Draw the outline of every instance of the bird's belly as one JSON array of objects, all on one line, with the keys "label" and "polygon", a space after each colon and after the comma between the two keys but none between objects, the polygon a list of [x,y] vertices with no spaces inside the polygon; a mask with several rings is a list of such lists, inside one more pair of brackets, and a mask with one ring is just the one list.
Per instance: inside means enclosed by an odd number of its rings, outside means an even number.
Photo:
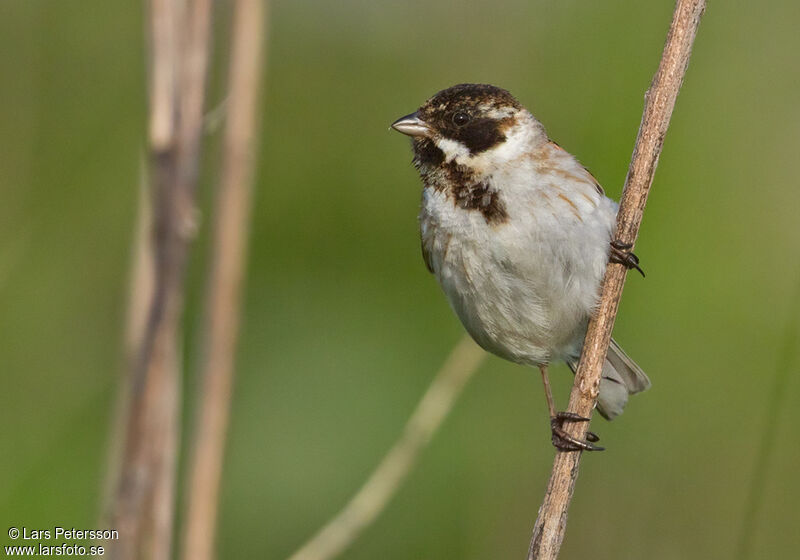
[{"label": "bird's belly", "polygon": [[466,329],[477,343],[486,350],[511,361],[533,364],[546,363],[551,360],[556,341],[548,324],[549,306],[523,279],[494,273],[490,267],[475,265],[476,247],[463,246],[452,248],[447,258],[443,260],[437,277],[452,307]]},{"label": "bird's belly", "polygon": [[487,224],[479,213],[449,212],[452,202],[429,201],[423,208],[420,218],[423,244],[427,259],[455,312],[470,335],[486,350],[514,362],[533,365],[579,356],[588,318],[595,301],[599,277],[579,256],[567,263],[559,260],[564,253],[559,240],[533,235],[525,235],[504,225],[494,226]]}]

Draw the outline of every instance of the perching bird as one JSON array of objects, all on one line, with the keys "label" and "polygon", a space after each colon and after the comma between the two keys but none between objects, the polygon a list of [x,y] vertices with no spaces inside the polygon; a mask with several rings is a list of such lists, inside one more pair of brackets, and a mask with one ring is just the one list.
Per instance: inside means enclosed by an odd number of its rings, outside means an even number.
[{"label": "perching bird", "polygon": [[[637,258],[623,245],[612,241],[618,205],[606,196],[597,181],[574,157],[549,139],[542,124],[507,91],[491,85],[459,84],[437,93],[416,111],[393,122],[392,128],[412,137],[413,161],[424,184],[419,218],[423,257],[428,268],[436,277],[456,314],[473,339],[484,349],[509,361],[539,367],[544,382],[555,447],[566,450],[598,450],[596,435],[590,433],[585,442],[572,437],[563,430],[564,421],[586,421],[580,416],[556,412],[547,375],[547,364],[563,359],[574,371],[580,357],[588,321],[598,302],[600,286],[609,258],[639,270]],[[602,373],[597,408],[609,420],[621,413],[630,395],[648,389],[650,380],[613,340]]]}]

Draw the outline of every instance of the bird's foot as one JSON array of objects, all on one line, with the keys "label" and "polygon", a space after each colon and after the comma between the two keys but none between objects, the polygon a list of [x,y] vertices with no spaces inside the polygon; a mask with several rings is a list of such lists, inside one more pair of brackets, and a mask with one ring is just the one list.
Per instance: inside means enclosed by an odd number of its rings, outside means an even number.
[{"label": "bird's foot", "polygon": [[568,434],[563,428],[564,422],[588,422],[589,418],[583,417],[574,413],[568,412],[560,412],[551,418],[552,444],[558,449],[562,451],[601,451],[606,448],[592,444],[599,441],[599,436],[589,430],[586,435],[586,441],[582,441]]},{"label": "bird's foot", "polygon": [[645,278],[645,273],[639,265],[639,259],[630,249],[632,248],[632,244],[628,243],[624,243],[619,240],[614,240],[610,242],[611,250],[609,260],[612,262],[622,264],[629,269],[636,269]]}]

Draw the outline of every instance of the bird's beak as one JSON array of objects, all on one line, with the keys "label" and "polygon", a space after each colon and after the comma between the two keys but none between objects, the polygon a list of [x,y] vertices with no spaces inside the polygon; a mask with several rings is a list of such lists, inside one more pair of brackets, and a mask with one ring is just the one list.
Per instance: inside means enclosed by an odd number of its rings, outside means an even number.
[{"label": "bird's beak", "polygon": [[429,136],[431,130],[427,123],[419,118],[417,112],[415,112],[397,119],[390,127],[397,131],[412,137],[423,136]]}]

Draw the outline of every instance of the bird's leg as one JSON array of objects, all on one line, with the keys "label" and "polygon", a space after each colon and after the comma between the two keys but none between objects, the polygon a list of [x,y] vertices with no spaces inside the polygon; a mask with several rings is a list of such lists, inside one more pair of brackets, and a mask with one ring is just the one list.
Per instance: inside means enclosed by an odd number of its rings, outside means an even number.
[{"label": "bird's leg", "polygon": [[619,240],[614,240],[610,242],[611,250],[609,260],[612,262],[622,264],[629,269],[636,269],[645,278],[645,272],[639,267],[639,259],[630,249],[632,248],[632,244],[623,242]]},{"label": "bird's leg", "polygon": [[568,434],[563,428],[563,424],[568,421],[577,422],[584,422],[589,421],[589,419],[570,412],[556,412],[547,370],[547,365],[540,365],[539,368],[541,372],[549,412],[552,436],[552,443],[558,449],[564,451],[600,451],[605,449],[602,447],[593,445],[593,443],[598,441],[599,437],[592,432],[587,432],[586,437],[587,441],[581,441]]}]

